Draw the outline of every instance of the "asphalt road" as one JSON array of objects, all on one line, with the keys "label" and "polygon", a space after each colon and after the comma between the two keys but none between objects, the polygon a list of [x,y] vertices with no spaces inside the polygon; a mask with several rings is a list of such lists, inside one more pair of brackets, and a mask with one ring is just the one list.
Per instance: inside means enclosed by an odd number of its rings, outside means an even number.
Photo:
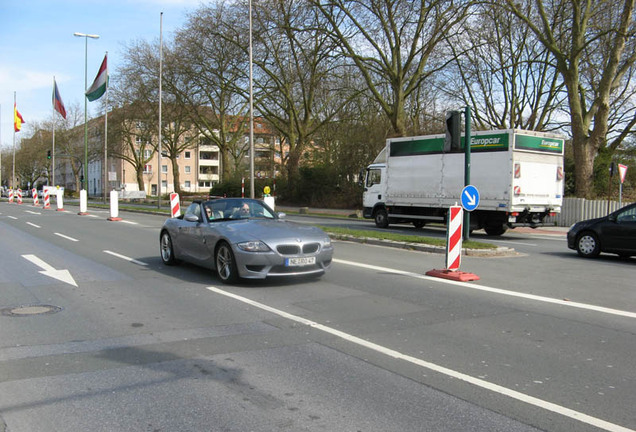
[{"label": "asphalt road", "polygon": [[636,260],[622,260],[606,254],[597,260],[582,260],[557,236],[511,233],[496,239],[519,251],[515,256],[503,258],[463,257],[462,270],[480,275],[475,283],[455,283],[423,276],[427,270],[443,267],[443,255],[335,241],[336,253],[333,269],[320,280],[265,281],[223,286],[209,271],[188,265],[164,268],[158,256],[158,236],[163,217],[122,212],[122,222],[107,221],[108,211],[92,211],[87,215],[0,203],[0,380],[0,431],[533,431],[636,431],[636,337],[636,293],[633,282]]}]

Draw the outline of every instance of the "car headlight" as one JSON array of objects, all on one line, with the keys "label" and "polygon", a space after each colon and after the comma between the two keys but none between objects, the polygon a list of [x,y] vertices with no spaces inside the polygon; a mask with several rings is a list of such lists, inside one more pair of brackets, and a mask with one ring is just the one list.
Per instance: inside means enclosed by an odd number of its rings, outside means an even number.
[{"label": "car headlight", "polygon": [[271,250],[266,244],[261,241],[248,241],[246,242],[237,243],[237,247],[243,251],[250,252],[267,252]]},{"label": "car headlight", "polygon": [[331,238],[327,237],[323,242],[323,247],[326,248],[330,248],[332,245]]}]

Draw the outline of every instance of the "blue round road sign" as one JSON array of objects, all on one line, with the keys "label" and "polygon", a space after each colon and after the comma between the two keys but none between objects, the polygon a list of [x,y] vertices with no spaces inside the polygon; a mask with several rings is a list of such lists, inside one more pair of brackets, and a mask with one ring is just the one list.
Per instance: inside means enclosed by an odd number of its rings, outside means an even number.
[{"label": "blue round road sign", "polygon": [[469,212],[474,210],[478,207],[480,199],[479,193],[476,187],[472,185],[468,185],[463,188],[461,195],[461,204],[464,210],[469,211]]}]

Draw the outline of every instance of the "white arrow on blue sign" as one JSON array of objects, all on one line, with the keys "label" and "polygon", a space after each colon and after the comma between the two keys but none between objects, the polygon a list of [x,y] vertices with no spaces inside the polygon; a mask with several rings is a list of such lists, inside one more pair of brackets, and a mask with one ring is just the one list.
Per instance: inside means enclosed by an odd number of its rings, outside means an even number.
[{"label": "white arrow on blue sign", "polygon": [[468,185],[463,188],[461,195],[461,202],[463,209],[470,212],[474,210],[478,207],[480,199],[479,191],[474,185]]}]

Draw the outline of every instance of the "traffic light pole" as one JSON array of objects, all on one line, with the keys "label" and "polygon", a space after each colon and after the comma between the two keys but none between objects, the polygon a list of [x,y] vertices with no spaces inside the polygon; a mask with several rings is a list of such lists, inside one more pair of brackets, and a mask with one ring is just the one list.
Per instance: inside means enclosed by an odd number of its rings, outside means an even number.
[{"label": "traffic light pole", "polygon": [[[470,185],[470,176],[471,154],[471,110],[469,106],[465,106],[465,133],[464,148],[465,152],[464,175],[464,180],[465,186]],[[466,211],[464,213],[464,234],[463,236],[464,240],[469,240],[470,234],[470,212]]]}]

